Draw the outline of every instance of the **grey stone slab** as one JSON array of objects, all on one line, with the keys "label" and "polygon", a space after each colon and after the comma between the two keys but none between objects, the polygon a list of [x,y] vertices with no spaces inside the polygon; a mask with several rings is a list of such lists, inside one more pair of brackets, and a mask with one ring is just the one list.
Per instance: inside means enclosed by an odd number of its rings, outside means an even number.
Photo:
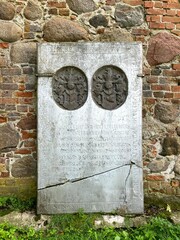
[{"label": "grey stone slab", "polygon": [[[38,83],[38,212],[50,214],[68,212],[77,212],[81,207],[86,212],[110,212],[116,210],[120,210],[127,213],[143,213],[143,207],[142,150],[141,134],[142,134],[141,106],[142,102],[142,83],[139,75],[142,71],[142,47],[140,43],[73,43],[51,44],[46,43],[38,45],[38,72],[39,76]],[[92,87],[93,75],[100,68],[107,65],[119,67],[125,73],[128,83],[128,88],[127,97],[120,107],[119,104],[115,110],[108,110],[99,105],[93,100]],[[75,110],[66,110],[62,105],[55,102],[53,92],[53,77],[57,70],[68,66],[73,66],[83,71],[86,76],[88,85],[87,99],[81,107]],[[64,73],[60,72],[59,78],[64,81]],[[116,78],[112,86],[119,86]],[[108,76],[103,75],[102,78],[108,81]],[[112,76],[111,69],[109,74]],[[67,91],[70,92],[70,86]],[[106,92],[109,91],[107,86]]]}]

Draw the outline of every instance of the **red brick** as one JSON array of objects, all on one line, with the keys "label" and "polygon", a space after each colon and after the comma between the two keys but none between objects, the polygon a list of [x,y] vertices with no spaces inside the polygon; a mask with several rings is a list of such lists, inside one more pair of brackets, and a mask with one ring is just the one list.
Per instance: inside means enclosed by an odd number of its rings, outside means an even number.
[{"label": "red brick", "polygon": [[62,8],[66,8],[66,2],[60,2],[60,3],[53,1],[55,2],[50,1],[52,2],[48,2],[48,6],[51,7]]},{"label": "red brick", "polygon": [[145,100],[146,104],[150,105],[154,105],[156,101],[156,99],[152,98],[148,98]]},{"label": "red brick", "polygon": [[157,1],[154,3],[154,7],[157,8],[162,8],[163,7],[163,3],[161,1]]},{"label": "red brick", "polygon": [[18,99],[16,98],[0,98],[0,104],[11,104],[9,105],[13,104],[13,105],[18,103]]},{"label": "red brick", "polygon": [[176,99],[180,99],[180,92],[178,93],[174,93],[174,94],[173,98]]},{"label": "red brick", "polygon": [[147,14],[154,15],[163,15],[164,14],[164,10],[162,9],[156,9],[150,8],[146,10]]},{"label": "red brick", "polygon": [[180,36],[180,30],[172,30],[171,33],[176,34],[174,35]]},{"label": "red brick", "polygon": [[167,92],[165,92],[164,97],[165,98],[173,98],[173,93]]},{"label": "red brick", "polygon": [[8,48],[9,47],[9,43],[1,42],[0,44],[0,48]]},{"label": "red brick", "polygon": [[177,16],[180,16],[180,10],[177,11]]},{"label": "red brick", "polygon": [[166,23],[166,29],[167,29],[171,30],[175,28],[175,24],[171,23]]},{"label": "red brick", "polygon": [[106,0],[106,5],[113,5],[111,6],[115,5],[116,1],[114,0]]},{"label": "red brick", "polygon": [[180,186],[179,180],[172,180],[171,182],[171,186],[174,187],[175,187],[175,188]]},{"label": "red brick", "polygon": [[151,21],[151,16],[146,16],[146,21],[149,22]]},{"label": "red brick", "polygon": [[56,8],[53,8],[49,9],[48,13],[50,14],[57,15],[58,14],[58,10]]},{"label": "red brick", "polygon": [[3,177],[9,177],[9,172],[1,172],[1,175],[0,176]]},{"label": "red brick", "polygon": [[33,93],[31,92],[17,92],[14,94],[18,97],[22,97],[29,98],[30,96],[30,99],[33,95]]},{"label": "red brick", "polygon": [[177,17],[163,16],[162,19],[163,22],[178,23],[180,23],[180,18],[178,17]]},{"label": "red brick", "polygon": [[24,84],[20,84],[18,87],[18,90],[23,91],[25,90],[25,85]]},{"label": "red brick", "polygon": [[59,15],[62,16],[69,16],[70,12],[69,9],[66,8],[62,9],[64,8],[60,9],[59,10]]},{"label": "red brick", "polygon": [[7,118],[2,116],[0,116],[0,123],[2,123],[7,122]]},{"label": "red brick", "polygon": [[176,29],[180,29],[180,24],[176,24]]},{"label": "red brick", "polygon": [[175,16],[176,14],[176,10],[167,10],[166,13],[166,15],[171,16]]},{"label": "red brick", "polygon": [[19,104],[32,104],[34,100],[33,98],[26,98],[22,97],[24,98],[19,98],[18,100]]},{"label": "red brick", "polygon": [[167,76],[178,77],[180,76],[180,70],[164,70],[163,73],[163,75]]},{"label": "red brick", "polygon": [[147,82],[150,83],[158,83],[158,77],[154,76],[150,76],[148,77],[147,78]]},{"label": "red brick", "polygon": [[160,175],[149,175],[145,177],[147,178],[146,179],[150,181],[164,181],[164,176]]},{"label": "red brick", "polygon": [[175,9],[180,9],[180,3],[167,3],[169,4],[163,5],[164,8]]},{"label": "red brick", "polygon": [[146,29],[138,28],[140,29],[136,28],[138,29],[133,29],[132,32],[133,35],[142,35],[146,36],[151,32],[147,29]]},{"label": "red brick", "polygon": [[36,137],[36,133],[34,132],[31,133],[27,131],[22,131],[22,139],[31,139],[31,138],[35,139]]},{"label": "red brick", "polygon": [[[143,1],[144,0],[123,0],[123,2],[132,6],[135,6],[142,5]],[[118,2],[117,0],[115,1]]]},{"label": "red brick", "polygon": [[152,8],[154,6],[154,2],[150,1],[144,1],[144,7],[147,8]]},{"label": "red brick", "polygon": [[151,16],[151,21],[154,22],[158,22],[158,24],[161,20],[162,16],[161,15],[153,16],[155,15]]},{"label": "red brick", "polygon": [[31,152],[31,150],[27,149],[23,148],[25,149],[21,148],[23,149],[19,149],[15,151],[15,154],[30,154]]},{"label": "red brick", "polygon": [[165,28],[165,24],[164,23],[160,23],[150,22],[150,28],[153,29],[164,29]]},{"label": "red brick", "polygon": [[180,64],[173,64],[172,67],[174,70],[180,70]]},{"label": "red brick", "polygon": [[170,91],[170,86],[168,85],[152,85],[151,88],[152,90],[156,90],[160,91],[161,90]]}]

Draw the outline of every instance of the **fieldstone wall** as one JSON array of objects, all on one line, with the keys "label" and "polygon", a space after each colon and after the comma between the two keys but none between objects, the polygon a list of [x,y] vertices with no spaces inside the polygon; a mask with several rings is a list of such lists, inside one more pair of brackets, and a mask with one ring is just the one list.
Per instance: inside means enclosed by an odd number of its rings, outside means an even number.
[{"label": "fieldstone wall", "polygon": [[180,4],[178,0],[145,1],[141,0],[41,0],[14,0],[4,1],[0,0],[0,7],[0,134],[0,195],[16,195],[27,197],[36,195],[36,163],[37,159],[36,146],[36,98],[37,79],[36,74],[37,43],[46,42],[72,42],[80,41],[103,42],[123,41],[128,42],[139,41],[143,43],[144,54],[143,101],[143,149],[144,171],[144,185],[146,201],[163,201],[168,204],[172,203],[177,204],[180,198],[180,101]]}]

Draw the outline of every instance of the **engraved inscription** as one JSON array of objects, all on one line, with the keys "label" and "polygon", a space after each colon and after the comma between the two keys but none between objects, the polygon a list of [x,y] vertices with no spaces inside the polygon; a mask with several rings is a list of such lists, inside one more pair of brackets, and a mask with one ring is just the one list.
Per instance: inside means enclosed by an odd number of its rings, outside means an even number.
[{"label": "engraved inscription", "polygon": [[57,71],[53,78],[52,85],[53,97],[57,104],[61,107],[67,110],[75,110],[83,106],[87,98],[87,97],[88,88],[87,79],[84,73],[79,69],[73,66],[67,66],[62,68]]},{"label": "engraved inscription", "polygon": [[126,76],[124,72],[119,68],[115,66],[110,65],[106,65],[97,70],[93,76],[92,89],[92,95],[95,102],[101,107],[105,109],[110,110],[116,109],[123,105],[126,100],[128,93],[128,81]]}]

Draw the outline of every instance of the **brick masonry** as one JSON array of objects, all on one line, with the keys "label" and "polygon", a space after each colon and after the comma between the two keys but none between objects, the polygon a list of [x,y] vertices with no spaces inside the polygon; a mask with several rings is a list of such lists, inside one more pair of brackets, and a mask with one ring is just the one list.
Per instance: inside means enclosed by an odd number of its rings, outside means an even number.
[{"label": "brick masonry", "polygon": [[[36,89],[37,84],[36,69],[36,43],[48,41],[56,42],[69,41],[142,41],[144,50],[143,81],[143,145],[144,179],[145,196],[165,199],[170,202],[180,198],[180,124],[179,120],[180,90],[180,2],[176,0],[147,1],[139,0],[85,0],[84,5],[78,0],[72,0],[70,5],[64,0],[28,0],[10,0],[5,3],[0,2],[0,97],[0,129],[2,137],[0,141],[0,195],[16,195],[28,197],[36,194],[36,163],[37,159],[36,146],[37,142],[36,119],[36,106],[37,102]],[[131,16],[129,22],[125,20],[127,15]],[[89,22],[93,22],[94,28]]]}]

